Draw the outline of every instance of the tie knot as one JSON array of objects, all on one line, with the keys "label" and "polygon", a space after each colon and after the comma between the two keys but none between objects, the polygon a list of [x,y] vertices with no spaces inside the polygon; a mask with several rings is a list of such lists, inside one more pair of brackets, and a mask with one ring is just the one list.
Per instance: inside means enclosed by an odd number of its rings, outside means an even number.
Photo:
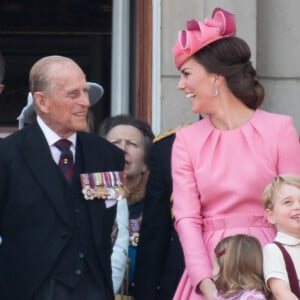
[{"label": "tie knot", "polygon": [[61,139],[57,141],[54,145],[62,152],[69,151],[70,147],[72,144],[73,143],[66,139]]}]

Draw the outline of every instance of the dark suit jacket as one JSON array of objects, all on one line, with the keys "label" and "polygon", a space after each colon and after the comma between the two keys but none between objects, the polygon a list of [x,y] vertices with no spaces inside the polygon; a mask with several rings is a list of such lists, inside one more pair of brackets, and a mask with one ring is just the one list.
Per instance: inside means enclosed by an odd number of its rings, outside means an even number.
[{"label": "dark suit jacket", "polygon": [[155,300],[153,299],[171,300],[181,277],[184,267],[183,255],[177,234],[174,229],[171,213],[171,206],[170,199],[172,192],[172,187],[171,168],[170,164],[171,158],[171,151],[175,135],[175,133],[155,143],[152,148],[149,179],[147,184],[140,236],[137,252],[135,276],[136,280],[136,289],[135,300]]},{"label": "dark suit jacket", "polygon": [[[37,123],[34,123],[2,140],[0,144],[0,233],[2,240],[0,247],[0,298],[4,300],[25,300],[30,299],[48,273],[70,238],[68,214],[64,199],[62,180],[62,176],[57,176],[57,166],[53,160],[45,138]],[[83,160],[81,173],[118,170],[124,170],[124,157],[122,152],[116,147],[98,136],[80,131],[77,136],[77,148],[79,144]],[[110,263],[111,247],[110,237],[111,229],[115,215],[115,207],[106,209],[104,201],[94,200],[87,203],[92,226],[93,236],[99,263],[104,275],[104,285],[108,288],[113,300]]]}]

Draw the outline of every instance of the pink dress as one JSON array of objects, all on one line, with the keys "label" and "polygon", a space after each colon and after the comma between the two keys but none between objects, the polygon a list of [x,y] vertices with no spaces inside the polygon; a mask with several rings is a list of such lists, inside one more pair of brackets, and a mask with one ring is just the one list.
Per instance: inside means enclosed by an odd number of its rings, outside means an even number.
[{"label": "pink dress", "polygon": [[172,153],[172,168],[175,226],[180,238],[184,253],[186,266],[185,270],[173,299],[177,300],[199,300],[204,298],[196,290],[198,283],[203,279],[211,276],[215,246],[224,237],[240,233],[252,235],[259,239],[263,246],[275,238],[275,230],[264,217],[264,211],[262,203],[262,196],[264,188],[276,175],[286,173],[295,173],[300,174],[300,145],[297,133],[291,117],[266,112],[261,110],[256,110],[251,119],[240,128],[224,131],[219,130],[212,126],[209,118],[205,118],[201,121],[177,131]]},{"label": "pink dress", "polygon": [[224,298],[223,296],[219,295],[216,293],[214,297],[214,300],[266,300],[266,298],[264,294],[262,292],[254,290],[250,290],[248,291],[243,291],[238,294],[239,295],[232,296],[228,298]]}]

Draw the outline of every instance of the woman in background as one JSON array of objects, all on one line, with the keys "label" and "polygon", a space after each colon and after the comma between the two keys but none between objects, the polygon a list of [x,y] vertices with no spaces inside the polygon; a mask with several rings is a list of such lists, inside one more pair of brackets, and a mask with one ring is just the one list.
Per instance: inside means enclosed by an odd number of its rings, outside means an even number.
[{"label": "woman in background", "polygon": [[[118,201],[117,214],[117,219],[118,233],[113,250],[112,259],[112,268],[114,289],[116,293],[121,285],[125,270],[127,258],[127,252],[130,260],[129,271],[129,285],[124,292],[128,295],[134,296],[134,276],[136,249],[139,239],[139,232],[142,218],[144,202],[145,189],[148,177],[148,168],[152,143],[154,135],[149,125],[145,122],[129,115],[118,115],[105,119],[100,127],[100,135],[104,137],[109,141],[114,144],[125,152],[125,170],[127,186],[129,190],[128,203],[128,208],[123,203],[121,208]],[[129,249],[128,246],[128,220],[118,221],[119,215],[125,213],[129,208]],[[120,242],[127,237],[127,244]]]}]

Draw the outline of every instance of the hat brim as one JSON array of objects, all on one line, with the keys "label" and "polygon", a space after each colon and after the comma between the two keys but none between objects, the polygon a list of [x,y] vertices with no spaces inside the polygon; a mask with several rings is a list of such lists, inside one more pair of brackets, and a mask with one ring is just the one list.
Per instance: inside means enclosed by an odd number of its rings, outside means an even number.
[{"label": "hat brim", "polygon": [[90,106],[92,106],[96,104],[102,97],[104,94],[104,90],[102,86],[94,82],[87,82],[87,83],[89,87],[88,94],[89,94]]}]

